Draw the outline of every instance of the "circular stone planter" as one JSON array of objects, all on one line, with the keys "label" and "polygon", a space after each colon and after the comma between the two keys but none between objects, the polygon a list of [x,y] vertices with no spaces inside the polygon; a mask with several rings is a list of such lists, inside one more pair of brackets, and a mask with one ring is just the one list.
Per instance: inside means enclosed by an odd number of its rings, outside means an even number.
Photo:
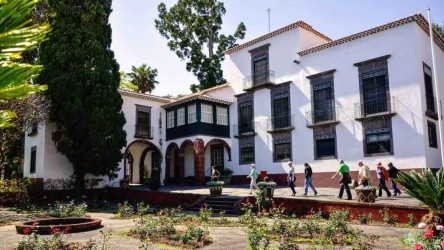
[{"label": "circular stone planter", "polygon": [[50,219],[35,220],[17,224],[16,229],[17,233],[22,234],[28,234],[32,233],[41,234],[50,234],[54,231],[62,231],[70,233],[87,231],[99,228],[101,227],[101,219],[85,218],[52,218]]}]

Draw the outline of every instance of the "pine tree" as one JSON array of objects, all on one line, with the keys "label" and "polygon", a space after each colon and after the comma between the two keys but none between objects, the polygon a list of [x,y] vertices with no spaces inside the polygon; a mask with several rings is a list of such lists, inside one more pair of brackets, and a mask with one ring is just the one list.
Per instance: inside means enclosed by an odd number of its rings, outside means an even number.
[{"label": "pine tree", "polygon": [[123,128],[125,117],[121,110],[123,101],[118,91],[120,77],[118,64],[111,49],[111,27],[108,20],[111,12],[111,0],[49,0],[49,4],[54,13],[50,19],[52,30],[48,40],[41,45],[40,58],[43,68],[38,81],[48,85],[47,95],[52,103],[51,119],[58,125],[52,136],[58,151],[65,155],[73,165],[76,187],[80,189],[84,189],[84,176],[88,173],[95,175],[105,175],[115,179],[122,156],[121,150],[126,144],[126,134]]}]

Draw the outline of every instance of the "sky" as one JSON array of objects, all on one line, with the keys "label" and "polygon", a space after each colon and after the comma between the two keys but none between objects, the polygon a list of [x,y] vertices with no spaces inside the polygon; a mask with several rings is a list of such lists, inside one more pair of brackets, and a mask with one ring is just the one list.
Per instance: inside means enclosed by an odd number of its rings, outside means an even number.
[{"label": "sky", "polygon": [[[237,43],[242,43],[268,33],[268,22],[267,9],[271,8],[271,31],[275,30],[297,21],[302,20],[317,30],[333,39],[336,39],[421,12],[427,19],[427,10],[430,6],[433,21],[442,25],[444,21],[444,0],[221,0],[224,4],[227,12],[223,18],[222,34],[233,34],[240,22],[244,22],[247,29],[245,39]],[[162,37],[154,26],[154,22],[158,14],[157,7],[160,2],[164,2],[168,8],[174,5],[178,0],[113,0],[113,11],[110,17],[110,21],[113,31],[111,47],[122,70],[128,73],[133,65],[138,66],[144,63],[158,70],[158,84],[152,94],[164,96],[169,94],[174,95],[190,93],[189,86],[193,83],[198,83],[197,79],[185,69],[185,61],[181,61],[174,52],[169,50],[166,39]],[[225,60],[229,60],[228,55]]]}]

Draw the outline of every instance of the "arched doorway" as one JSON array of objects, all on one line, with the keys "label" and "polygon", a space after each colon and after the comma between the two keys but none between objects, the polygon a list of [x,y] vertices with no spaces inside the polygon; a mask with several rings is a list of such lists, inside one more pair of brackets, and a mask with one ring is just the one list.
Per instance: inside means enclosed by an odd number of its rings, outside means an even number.
[{"label": "arched doorway", "polygon": [[[129,144],[125,150],[125,158],[124,166],[130,170],[125,169],[125,175],[129,172],[128,178],[130,178],[131,183],[136,183],[143,184],[145,178],[155,178],[160,180],[161,165],[162,159],[161,153],[157,146],[151,142],[147,140],[140,139],[134,141]],[[132,164],[127,164],[126,161],[127,160]]]},{"label": "arched doorway", "polygon": [[181,183],[180,176],[180,171],[178,162],[179,154],[179,146],[175,143],[174,142],[169,144],[166,150],[165,157],[165,180],[166,184],[174,185],[175,184],[179,184]]},{"label": "arched doorway", "polygon": [[[205,145],[204,151],[206,156],[206,166],[215,166],[218,171],[220,171],[225,168],[225,161],[231,161],[231,149],[227,142],[223,140],[218,138],[215,138],[211,140]],[[205,169],[205,175],[210,177],[211,173],[211,167],[209,167]],[[225,153],[224,151],[225,148]]]}]

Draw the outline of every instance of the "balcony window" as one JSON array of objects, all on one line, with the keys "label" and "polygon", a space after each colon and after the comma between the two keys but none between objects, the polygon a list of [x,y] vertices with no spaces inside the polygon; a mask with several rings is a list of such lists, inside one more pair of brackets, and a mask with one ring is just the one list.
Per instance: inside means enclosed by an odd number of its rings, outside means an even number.
[{"label": "balcony window", "polygon": [[196,105],[195,103],[193,104],[189,104],[188,107],[188,124],[193,123],[195,123],[197,121],[196,112]]},{"label": "balcony window", "polygon": [[438,148],[437,137],[437,133],[436,124],[433,122],[428,121],[428,133],[429,147],[434,148]]},{"label": "balcony window", "polygon": [[333,96],[332,85],[331,81],[326,83],[313,86],[313,115],[314,123],[317,123],[334,120],[334,101]]},{"label": "balcony window", "polygon": [[288,94],[283,94],[276,96],[273,101],[273,112],[272,125],[274,129],[286,128],[290,127],[290,120],[289,103],[289,99]]},{"label": "balcony window", "polygon": [[252,103],[244,103],[239,109],[239,119],[240,117],[239,126],[239,134],[251,133],[254,132],[253,119],[253,110]]},{"label": "balcony window", "polygon": [[172,111],[168,111],[167,114],[167,128],[173,128],[175,126],[174,119],[175,119],[174,110],[170,110]]},{"label": "balcony window", "polygon": [[426,111],[429,113],[436,114],[435,103],[435,99],[433,89],[433,85],[431,68],[428,66],[424,64],[423,66],[424,76],[425,87],[426,105]]},{"label": "balcony window", "polygon": [[213,122],[213,106],[210,104],[202,103],[201,106],[201,121],[204,123],[208,123],[212,124]]},{"label": "balcony window", "polygon": [[178,109],[177,110],[177,126],[180,126],[185,125],[185,108],[183,107]]},{"label": "balcony window", "polygon": [[220,125],[228,125],[228,109],[227,107],[217,106],[216,110],[217,116],[217,124]]},{"label": "balcony window", "polygon": [[365,73],[362,74],[363,94],[363,110],[365,115],[369,115],[377,113],[387,112],[388,110],[387,86],[386,79],[386,69],[379,70]]},{"label": "balcony window", "polygon": [[265,53],[253,57],[253,82],[254,86],[263,84],[269,82],[268,71],[268,55],[269,54]]},{"label": "balcony window", "polygon": [[134,137],[139,138],[149,138],[151,133],[151,114],[151,107],[144,106],[140,105],[136,105],[136,120],[135,133]]}]

